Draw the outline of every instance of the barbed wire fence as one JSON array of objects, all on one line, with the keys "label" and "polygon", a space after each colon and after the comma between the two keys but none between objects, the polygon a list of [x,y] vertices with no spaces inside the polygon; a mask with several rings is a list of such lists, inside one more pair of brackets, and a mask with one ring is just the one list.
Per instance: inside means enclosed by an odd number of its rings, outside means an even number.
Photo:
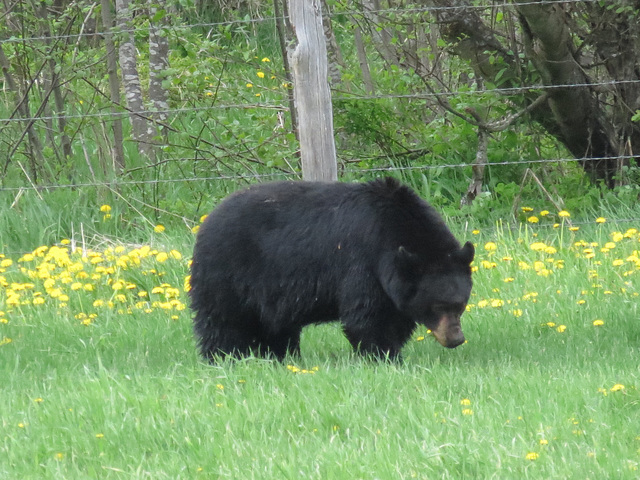
[{"label": "barbed wire fence", "polygon": [[[16,195],[20,192],[32,191],[39,192],[61,189],[100,188],[116,188],[124,186],[174,184],[178,183],[213,182],[221,180],[239,180],[248,181],[299,177],[299,171],[283,171],[193,176],[185,175],[178,178],[134,179],[116,179],[112,181],[85,181],[37,184],[25,180],[23,185],[0,185],[0,193]],[[585,81],[559,85],[539,85],[518,87],[496,88],[489,90],[460,89],[451,91],[406,93],[380,92],[370,94],[334,92],[333,102],[361,102],[385,100],[419,100],[493,94],[500,95],[510,95],[575,88],[597,88],[604,89],[621,86],[639,84],[640,80]],[[276,112],[286,112],[289,108],[283,93],[281,101],[243,101],[228,103],[213,103],[209,105],[172,108],[151,112],[155,115],[174,116],[221,110],[270,110]],[[24,117],[16,117],[16,109],[8,116],[0,119],[0,138],[4,129],[17,123],[30,123],[66,120],[107,119],[149,114],[149,111],[137,112],[123,110],[119,112],[103,111],[55,114]],[[357,168],[352,164],[346,164],[341,173],[354,175],[365,174],[455,169],[471,169],[475,163],[448,163],[436,165],[390,166],[363,168]],[[635,160],[635,155],[622,155],[614,157],[546,158],[519,159],[512,161],[489,161],[482,165],[486,167],[551,164],[575,164],[608,160]],[[18,43],[35,49],[39,43],[61,40],[79,41],[85,38],[103,36],[105,32],[82,32],[62,35],[13,37],[0,40],[0,44]],[[173,30],[214,29],[226,26],[266,23],[275,24],[278,18],[271,16],[262,18],[251,18],[220,22],[196,23],[172,26]],[[428,6],[404,9],[403,13],[414,14],[465,9],[485,10],[499,8],[514,8],[513,4],[480,3],[475,5],[457,6]],[[563,5],[596,3],[602,0],[553,0],[545,1],[519,2],[519,6],[549,4]],[[348,9],[329,13],[331,18],[362,16],[362,11]],[[397,9],[379,9],[369,11],[381,16],[398,13]],[[640,218],[615,219],[619,223],[640,223]],[[173,162],[186,162],[193,161],[192,157],[174,157]],[[139,33],[140,29],[128,31]]]}]

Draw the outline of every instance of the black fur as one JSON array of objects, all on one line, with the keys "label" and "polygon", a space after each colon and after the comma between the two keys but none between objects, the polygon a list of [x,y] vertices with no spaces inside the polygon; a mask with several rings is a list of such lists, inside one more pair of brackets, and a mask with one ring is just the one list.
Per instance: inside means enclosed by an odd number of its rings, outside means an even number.
[{"label": "black fur", "polygon": [[362,352],[395,358],[419,322],[434,330],[444,311],[459,316],[467,303],[471,288],[470,262],[473,258],[473,246],[468,243],[462,248],[435,210],[408,188],[391,178],[361,184],[298,182],[279,182],[255,185],[229,196],[207,217],[198,234],[191,269],[191,305],[195,312],[195,331],[202,354],[210,359],[219,354],[246,355],[250,353],[272,354],[281,359],[288,353],[299,353],[300,334],[304,325],[339,320],[352,346]]}]

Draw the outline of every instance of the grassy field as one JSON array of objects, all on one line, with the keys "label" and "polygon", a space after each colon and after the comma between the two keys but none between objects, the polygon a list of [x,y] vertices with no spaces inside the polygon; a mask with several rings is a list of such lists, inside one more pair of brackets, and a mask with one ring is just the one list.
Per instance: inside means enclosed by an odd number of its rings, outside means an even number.
[{"label": "grassy field", "polygon": [[[196,354],[185,290],[193,234],[149,229],[146,246],[104,242],[90,249],[72,237],[23,252],[0,251],[0,474],[2,479],[206,479],[398,479],[525,478],[634,479],[640,477],[640,320],[639,315],[640,233],[629,224],[604,217],[572,229],[571,218],[533,210],[519,229],[495,227],[456,233],[476,244],[474,292],[462,325],[469,343],[450,351],[438,346],[422,328],[404,349],[403,364],[378,363],[355,357],[336,325],[308,328],[303,335],[301,357],[281,364],[256,358],[213,366],[202,363]],[[109,211],[95,212],[98,225]]]}]

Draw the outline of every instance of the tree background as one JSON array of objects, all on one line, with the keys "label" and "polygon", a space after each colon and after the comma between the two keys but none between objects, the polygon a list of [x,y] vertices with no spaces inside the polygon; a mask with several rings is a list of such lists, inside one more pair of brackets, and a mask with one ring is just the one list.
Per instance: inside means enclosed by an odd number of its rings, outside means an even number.
[{"label": "tree background", "polygon": [[[638,172],[635,159],[640,140],[639,4],[628,0],[592,1],[469,2],[464,0],[347,2],[326,0],[322,2],[340,179],[357,180],[394,172],[451,215],[488,215],[500,205],[504,214],[525,194],[540,202],[578,210],[592,208],[605,197],[628,203],[638,200]],[[298,143],[291,120],[291,82],[278,24],[286,20],[286,3],[257,1],[69,1],[23,2],[3,0],[0,27],[0,67],[3,73],[0,100],[0,186],[9,206],[22,192],[79,191],[93,201],[116,196],[149,216],[167,213],[192,218],[202,204],[210,206],[213,184],[226,186],[215,195],[255,179],[300,177]]]}]

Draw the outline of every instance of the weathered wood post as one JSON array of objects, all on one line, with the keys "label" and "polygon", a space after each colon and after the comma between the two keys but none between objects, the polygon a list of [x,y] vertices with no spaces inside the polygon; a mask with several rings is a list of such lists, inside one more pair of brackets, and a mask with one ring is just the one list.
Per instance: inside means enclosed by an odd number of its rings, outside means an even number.
[{"label": "weathered wood post", "polygon": [[292,34],[292,40],[288,46],[287,51],[292,72],[295,106],[297,113],[303,180],[333,181],[337,180],[337,164],[334,137],[331,96],[328,80],[327,49],[322,23],[321,0],[288,0],[289,30]]}]

